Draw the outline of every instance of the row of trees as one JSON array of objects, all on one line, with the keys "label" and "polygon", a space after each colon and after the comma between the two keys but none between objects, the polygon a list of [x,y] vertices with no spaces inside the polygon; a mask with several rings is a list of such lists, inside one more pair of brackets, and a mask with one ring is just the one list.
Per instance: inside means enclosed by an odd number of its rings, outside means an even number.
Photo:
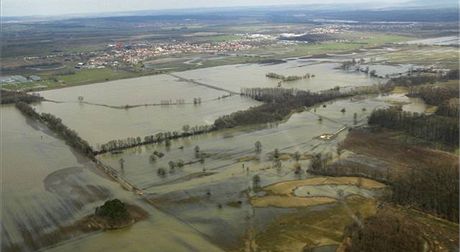
[{"label": "row of trees", "polygon": [[434,74],[432,73],[422,73],[420,72],[416,75],[410,74],[406,76],[401,76],[390,79],[389,84],[395,86],[404,86],[408,87],[431,83],[432,84],[438,81],[457,80],[459,79],[459,70],[455,69],[456,70],[450,70],[444,73],[440,72]]},{"label": "row of trees", "polygon": [[89,143],[84,140],[79,136],[77,132],[69,128],[63,124],[61,119],[51,114],[44,113],[38,114],[30,105],[23,102],[19,102],[15,105],[22,113],[33,118],[41,121],[57,134],[64,139],[67,144],[73,147],[88,157],[94,160],[94,152]]},{"label": "row of trees", "polygon": [[40,95],[35,93],[31,94],[25,93],[27,92],[16,91],[12,91],[1,89],[0,90],[0,100],[1,104],[11,104],[19,102],[29,103],[42,101],[44,99]]},{"label": "row of trees", "polygon": [[315,75],[314,74],[310,74],[308,73],[302,76],[286,76],[278,74],[271,72],[266,74],[266,77],[274,79],[276,79],[287,82],[292,81],[294,81],[304,79],[309,79],[315,77]]},{"label": "row of trees", "polygon": [[238,111],[231,114],[223,116],[214,121],[214,125],[216,129],[230,128],[245,125],[258,124],[281,121],[293,111],[324,102],[336,99],[362,94],[374,93],[382,91],[384,87],[376,86],[372,87],[358,88],[341,92],[340,87],[316,93],[296,89],[274,88],[245,88],[241,89],[241,94],[265,103],[256,107],[252,107],[243,111]]},{"label": "row of trees", "polygon": [[170,132],[161,132],[154,135],[149,135],[142,138],[140,137],[129,137],[124,139],[112,140],[106,143],[99,146],[99,151],[96,153],[99,154],[124,149],[147,144],[160,143],[164,142],[166,146],[170,146],[171,140],[195,135],[207,133],[216,129],[213,125],[207,125],[195,126],[191,127],[188,125],[183,125],[183,132],[174,131]]},{"label": "row of trees", "polygon": [[264,102],[264,104],[256,107],[252,107],[243,111],[238,111],[231,114],[223,116],[217,119],[214,124],[217,129],[230,128],[237,126],[273,122],[282,120],[291,113],[291,111],[307,106],[345,96],[337,91],[326,93],[311,93],[307,91],[300,91],[295,89],[273,88],[248,88],[246,89],[242,89],[242,95],[250,97],[256,100]]},{"label": "row of trees", "polygon": [[458,146],[459,142],[459,123],[458,118],[456,118],[434,115],[427,115],[402,111],[401,112],[400,108],[393,107],[386,109],[379,109],[372,112],[368,121],[370,125],[376,125],[391,129],[401,130],[413,136],[431,141],[438,142],[453,146]]}]

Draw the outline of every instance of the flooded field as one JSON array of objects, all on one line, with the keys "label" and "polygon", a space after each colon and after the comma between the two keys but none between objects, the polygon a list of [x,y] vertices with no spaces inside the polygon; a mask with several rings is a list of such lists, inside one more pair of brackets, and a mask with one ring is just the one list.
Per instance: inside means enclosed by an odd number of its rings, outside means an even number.
[{"label": "flooded field", "polygon": [[82,96],[85,102],[115,106],[155,104],[159,104],[163,101],[172,101],[174,104],[178,99],[183,99],[185,103],[193,103],[193,98],[201,98],[203,102],[216,99],[221,96],[226,95],[226,93],[222,91],[207,88],[183,81],[168,75],[154,75],[137,78],[125,79],[89,85],[71,87],[40,92],[41,95],[47,99],[62,102],[79,102],[78,97]]},{"label": "flooded field", "polygon": [[[218,251],[219,249],[205,240],[201,235],[188,226],[142,202],[130,192],[125,191],[116,183],[109,180],[87,159],[72,151],[63,141],[56,138],[46,127],[26,118],[13,106],[1,106],[2,120],[2,143],[3,147],[1,164],[2,170],[2,251],[34,251],[46,247],[54,247],[53,251],[80,251],[80,247],[87,251],[100,251],[101,247],[92,241],[97,240],[112,240],[103,244],[104,249],[112,250],[121,246],[129,250],[140,247],[132,243],[133,235],[149,230],[154,230],[151,236],[138,236],[139,244],[144,244],[146,250],[149,250],[148,244],[180,250],[192,248],[196,250]],[[93,213],[96,206],[101,205],[104,201],[115,197],[127,202],[139,205],[148,211],[155,218],[137,224],[126,230],[111,232],[104,232],[85,234],[78,230],[71,230],[63,231],[65,227],[87,215]]]},{"label": "flooded field", "polygon": [[101,177],[94,172],[94,167],[89,160],[71,151],[64,142],[54,137],[49,130],[37,123],[26,118],[13,106],[2,106],[2,145],[9,147],[2,150],[2,185],[3,189],[2,196],[3,209],[2,213],[3,243],[3,248],[16,248],[22,250],[33,250],[54,243],[53,239],[59,240],[59,237],[43,237],[57,231],[61,225],[68,224],[88,214],[93,212],[95,206],[102,203],[105,199],[115,196],[119,186]]},{"label": "flooded field", "polygon": [[223,115],[229,114],[235,111],[247,109],[248,107],[260,104],[255,101],[244,97],[236,96],[232,96],[224,99],[209,101],[199,105],[187,104],[181,105],[137,107],[126,110],[76,103],[63,103],[43,102],[34,106],[40,112],[50,113],[57,116],[63,120],[64,124],[78,132],[82,138],[86,140],[94,147],[114,139],[122,139],[128,137],[142,137],[160,132],[173,131],[182,131],[182,126],[187,124],[191,126],[200,125],[210,125],[214,123],[214,120]]},{"label": "flooded field", "polygon": [[[141,189],[154,205],[182,219],[210,237],[215,242],[230,250],[240,246],[240,237],[246,235],[249,225],[264,227],[269,224],[270,219],[290,211],[289,208],[253,208],[248,197],[259,195],[254,189],[279,182],[311,177],[305,171],[309,164],[309,158],[316,153],[335,153],[336,143],[346,135],[346,131],[339,133],[336,138],[329,140],[322,140],[317,137],[325,133],[333,134],[341,131],[344,127],[363,124],[373,109],[392,105],[378,97],[364,97],[360,99],[345,99],[323,104],[300,113],[293,114],[289,120],[278,124],[215,132],[190,138],[172,141],[171,147],[167,147],[162,144],[155,144],[126,150],[121,154],[105,154],[98,156],[99,160],[119,170],[123,177]],[[358,187],[342,186],[341,185],[326,188],[318,187],[316,192],[323,197],[330,197],[345,188],[345,195],[359,195],[372,198],[374,194]],[[151,162],[150,157],[154,151],[165,153],[163,157]],[[262,142],[262,151],[257,153],[254,146],[255,141]],[[275,148],[279,151],[280,167],[273,158]],[[171,167],[170,162],[177,162],[181,160],[185,165],[181,167]],[[194,147],[199,146],[200,151],[205,157],[202,162]],[[299,161],[295,161],[294,152],[300,152]],[[260,179],[256,185],[253,177],[257,175]],[[296,171],[296,164],[300,165],[300,172]],[[124,160],[123,168],[120,165],[120,159]],[[341,108],[346,108],[346,112],[341,112]],[[222,230],[232,230],[232,232],[223,232]],[[158,173],[161,169],[165,173]]]},{"label": "flooded field", "polygon": [[[287,76],[311,74],[316,77],[281,83],[281,87],[317,91],[329,89],[337,86],[346,87],[366,86],[384,82],[386,79],[370,78],[367,74],[356,71],[345,71],[338,69],[342,60],[350,60],[350,54],[343,57],[337,55],[321,59],[292,59],[280,64],[251,64],[222,66],[175,73],[170,75],[160,75],[114,81],[102,83],[40,92],[42,96],[52,101],[39,103],[34,107],[40,112],[50,113],[61,118],[66,125],[77,132],[94,147],[114,139],[151,135],[161,132],[170,131],[181,131],[183,125],[211,125],[218,117],[261,104],[253,100],[236,95],[226,96],[231,92],[239,93],[241,88],[248,87],[277,87],[280,80],[267,78],[266,73],[273,72]],[[388,65],[376,64],[367,66],[381,76],[397,74],[407,72],[411,65]],[[383,52],[381,50],[374,52],[364,52],[351,55],[358,57],[369,57]],[[201,104],[193,104],[194,98],[201,98]],[[80,101],[77,97],[84,97]]]},{"label": "flooded field", "polygon": [[425,39],[415,40],[405,42],[408,44],[425,45],[459,45],[459,37],[457,36],[446,36],[444,37],[440,37]]},{"label": "flooded field", "polygon": [[[255,127],[248,127],[237,130],[228,130],[210,133],[189,138],[173,140],[170,147],[160,144],[155,144],[129,149],[120,154],[106,154],[98,156],[100,160],[113,167],[118,168],[129,181],[148,192],[163,193],[189,185],[193,186],[194,180],[203,181],[208,181],[212,178],[220,178],[219,172],[229,172],[229,168],[236,166],[234,173],[246,174],[246,169],[241,169],[242,163],[248,163],[246,167],[259,166],[265,162],[270,161],[274,150],[278,149],[280,153],[292,154],[297,151],[307,154],[311,154],[333,145],[334,141],[324,141],[318,138],[321,134],[334,134],[344,128],[362,124],[367,122],[367,116],[376,108],[383,108],[392,105],[391,96],[384,99],[379,96],[338,100],[320,105],[300,113],[294,113],[286,122]],[[174,169],[163,175],[158,175],[158,169],[163,168],[169,171],[170,161],[176,162],[181,159],[186,166]],[[161,152],[165,155],[152,162],[150,157],[154,151]],[[260,141],[263,147],[261,153],[256,153],[254,145],[255,141]],[[200,152],[206,156],[204,162],[199,162],[200,158],[195,150],[198,145]],[[414,110],[421,110],[425,104],[415,105],[408,103],[413,105]],[[119,162],[120,158],[124,160],[123,170],[122,171]],[[264,184],[272,182],[268,179]],[[288,156],[288,160],[292,158]]]},{"label": "flooded field", "polygon": [[[11,251],[44,248],[54,251],[96,251],[118,249],[129,251],[149,250],[178,251],[189,250],[202,251],[237,250],[243,248],[253,248],[254,242],[268,245],[278,220],[296,223],[292,216],[299,216],[315,227],[321,227],[326,235],[312,232],[302,236],[303,242],[295,241],[294,248],[300,248],[310,241],[319,241],[317,251],[335,249],[342,237],[337,235],[351,217],[349,208],[362,210],[366,213],[373,213],[381,185],[371,186],[375,181],[365,181],[364,186],[355,178],[343,177],[339,182],[300,184],[281,194],[269,189],[278,184],[319,179],[307,172],[312,157],[317,154],[337,153],[337,143],[345,138],[350,128],[366,125],[368,117],[374,109],[397,105],[406,111],[424,113],[430,108],[421,100],[396,93],[387,95],[358,96],[324,103],[293,114],[284,122],[227,129],[171,141],[171,145],[153,144],[127,149],[118,154],[106,153],[96,157],[99,161],[117,170],[122,178],[140,190],[139,196],[128,192],[102,174],[95,164],[75,153],[43,126],[24,117],[12,106],[2,106],[4,144],[15,147],[6,149],[3,165],[4,192],[3,225],[4,247]],[[68,88],[41,92],[48,101],[32,105],[39,112],[50,113],[62,119],[64,124],[73,129],[94,147],[114,139],[151,135],[167,131],[181,131],[183,125],[210,125],[220,116],[261,104],[256,101],[235,94],[245,87],[278,87],[279,81],[264,76],[271,71],[286,76],[312,74],[316,77],[281,83],[281,87],[317,91],[338,87],[367,86],[384,82],[386,78],[372,78],[359,71],[345,71],[338,69],[341,61],[350,60],[350,55],[332,55],[325,59],[292,59],[280,64],[253,64],[224,66]],[[95,207],[114,197],[140,206],[150,214],[149,218],[123,230],[85,234],[81,232],[59,233],[63,225],[69,225],[94,211]],[[411,65],[386,65],[378,63],[365,65],[381,76],[406,73]],[[340,231],[324,227],[313,216],[329,216],[340,223]],[[381,51],[353,53],[351,57],[368,57],[381,54]],[[286,243],[282,250],[290,251],[293,247]],[[259,141],[262,147],[258,152],[254,144]],[[195,98],[200,98],[202,103],[194,104]]]},{"label": "flooded field", "polygon": [[239,92],[241,88],[266,87],[277,87],[279,80],[267,78],[265,75],[271,72],[287,76],[291,75],[302,76],[306,74],[315,75],[315,77],[296,81],[284,82],[280,85],[285,88],[295,88],[304,90],[317,91],[333,88],[337,86],[344,87],[351,87],[372,85],[374,83],[378,83],[378,80],[369,78],[366,74],[360,73],[348,73],[335,68],[340,66],[339,62],[344,59],[330,58],[332,59],[293,59],[281,64],[253,64],[231,65],[194,70],[177,73],[177,75],[190,79],[196,80],[201,82],[226,88],[234,91]]}]

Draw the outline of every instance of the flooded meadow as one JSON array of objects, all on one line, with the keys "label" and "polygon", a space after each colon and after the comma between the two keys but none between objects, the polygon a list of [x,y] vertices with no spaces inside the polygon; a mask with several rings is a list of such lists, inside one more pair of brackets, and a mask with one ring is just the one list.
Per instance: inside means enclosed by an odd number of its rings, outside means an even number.
[{"label": "flooded meadow", "polygon": [[[23,116],[14,106],[2,106],[2,144],[3,148],[1,164],[2,168],[2,251],[35,251],[42,249],[56,251],[80,251],[81,247],[86,251],[100,251],[102,243],[93,240],[112,240],[103,244],[104,248],[110,250],[123,246],[127,251],[139,249],[139,245],[132,243],[133,236],[144,240],[138,244],[144,244],[146,250],[150,250],[148,246],[154,241],[155,246],[180,250],[184,248],[211,251],[220,251],[217,247],[209,243],[187,225],[151,207],[130,192],[123,190],[119,184],[111,180],[95,166],[93,162],[73,151],[44,126]],[[94,212],[95,207],[102,205],[107,199],[118,198],[130,203],[139,205],[155,218],[125,230],[110,232],[99,232],[87,234],[78,228],[72,228],[73,223]],[[152,236],[137,236],[135,230],[138,230],[137,234],[151,229]]]},{"label": "flooded meadow", "polygon": [[[332,181],[311,175],[307,171],[314,154],[336,153],[338,143],[345,138],[350,128],[366,125],[368,117],[374,109],[397,105],[407,111],[425,113],[428,107],[419,99],[409,98],[403,94],[365,95],[325,102],[293,113],[282,122],[233,128],[171,140],[171,144],[158,143],[129,148],[117,153],[105,153],[96,157],[99,162],[116,170],[118,175],[138,190],[136,194],[125,190],[115,181],[111,180],[95,163],[75,152],[43,125],[25,117],[13,106],[2,106],[2,142],[4,146],[2,164],[3,195],[2,224],[3,248],[9,251],[30,251],[41,249],[52,251],[97,251],[119,249],[126,251],[160,250],[165,251],[231,251],[250,249],[273,236],[274,225],[279,221],[293,222],[293,216],[300,216],[313,226],[324,227],[312,217],[329,215],[336,220],[345,213],[350,218],[349,209],[364,209],[366,213],[374,211],[374,202],[383,186],[368,186],[375,181],[365,181],[365,187],[355,178],[342,178]],[[182,131],[183,125],[212,125],[218,117],[262,104],[239,94],[241,88],[256,87],[278,87],[317,91],[340,87],[368,86],[384,82],[386,78],[373,78],[359,71],[346,71],[339,69],[341,61],[349,60],[351,56],[334,55],[324,59],[291,59],[279,64],[251,64],[222,66],[175,73],[114,81],[40,92],[46,101],[32,105],[39,113],[52,113],[97,149],[99,145],[114,139],[151,135],[167,131]],[[77,230],[62,232],[63,228],[94,212],[95,207],[112,198],[118,198],[141,207],[150,214],[148,218],[122,230],[87,233]],[[319,240],[323,249],[335,248],[341,239],[335,230],[328,230],[324,239],[318,238],[318,233],[309,233],[304,241]],[[387,66],[371,65],[382,76],[407,72],[409,65]],[[285,75],[316,75],[309,78],[281,83],[265,76],[270,72]],[[269,189],[278,184],[286,190],[280,193]],[[363,52],[354,56],[370,57],[371,52]],[[262,145],[258,150],[254,145],[257,141]],[[298,242],[292,246],[303,246]]]}]

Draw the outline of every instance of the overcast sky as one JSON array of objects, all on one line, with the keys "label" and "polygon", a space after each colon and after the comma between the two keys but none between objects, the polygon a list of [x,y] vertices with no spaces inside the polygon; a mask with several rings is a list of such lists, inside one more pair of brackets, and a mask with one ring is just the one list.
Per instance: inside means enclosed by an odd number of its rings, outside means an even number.
[{"label": "overcast sky", "polygon": [[[2,3],[2,14],[6,16],[57,15],[114,12],[125,11],[148,10],[175,9],[210,7],[245,6],[292,4],[309,4],[360,3],[366,2],[369,3],[374,3],[377,1],[361,0],[0,0]],[[389,4],[395,4],[407,1],[408,0],[377,0],[382,3]]]}]

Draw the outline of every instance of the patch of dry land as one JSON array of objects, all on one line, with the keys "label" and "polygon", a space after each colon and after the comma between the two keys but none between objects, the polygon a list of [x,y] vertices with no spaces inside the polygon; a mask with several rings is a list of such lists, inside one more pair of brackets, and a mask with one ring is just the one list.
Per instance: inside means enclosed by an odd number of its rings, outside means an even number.
[{"label": "patch of dry land", "polygon": [[321,192],[317,192],[307,197],[296,196],[294,193],[295,190],[304,186],[323,186],[327,185],[334,186],[349,186],[356,187],[360,189],[377,190],[385,188],[385,185],[379,182],[370,179],[354,177],[315,177],[302,180],[286,181],[267,186],[263,190],[267,195],[260,197],[256,196],[251,198],[250,202],[255,207],[274,207],[289,208],[306,207],[318,205],[334,203],[337,202],[337,198],[329,196],[321,195]]},{"label": "patch of dry land", "polygon": [[127,204],[126,207],[129,214],[128,218],[118,221],[111,221],[104,218],[99,217],[94,214],[89,215],[79,220],[74,223],[67,226],[63,226],[58,230],[54,233],[46,234],[44,238],[53,237],[57,233],[63,233],[73,235],[84,233],[88,233],[101,230],[113,230],[125,228],[130,226],[140,221],[147,219],[149,215],[145,210],[138,206],[134,205]]},{"label": "patch of dry land", "polygon": [[111,221],[106,218],[99,217],[94,214],[85,217],[81,220],[75,223],[74,228],[82,230],[84,232],[88,232],[100,230],[111,230],[120,229],[128,227],[137,222],[145,219],[148,217],[148,213],[144,210],[138,206],[134,205],[126,205],[127,210],[129,214],[129,217],[119,221]]}]

